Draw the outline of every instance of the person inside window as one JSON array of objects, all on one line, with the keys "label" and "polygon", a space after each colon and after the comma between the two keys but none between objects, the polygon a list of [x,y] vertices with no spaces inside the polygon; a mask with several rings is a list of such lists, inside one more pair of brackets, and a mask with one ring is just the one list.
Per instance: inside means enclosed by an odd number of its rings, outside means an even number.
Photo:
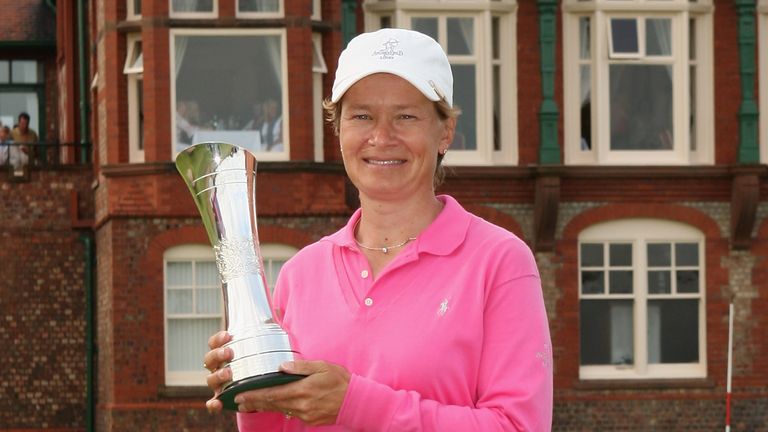
[{"label": "person inside window", "polygon": [[275,99],[271,98],[265,101],[263,107],[263,121],[261,129],[261,137],[262,147],[264,151],[273,151],[278,152],[283,151],[282,130],[282,117],[279,103]]},{"label": "person inside window", "polygon": [[[553,399],[552,350],[540,279],[533,254],[523,241],[510,232],[464,210],[454,198],[434,192],[442,174],[441,162],[454,137],[459,110],[453,104],[453,76],[446,54],[434,39],[411,30],[385,29],[355,37],[340,56],[331,96],[324,105],[339,137],[345,170],[359,192],[360,206],[342,229],[301,250],[286,263],[279,274],[274,297],[275,314],[302,358],[281,365],[281,371],[307,377],[288,384],[240,393],[234,400],[239,405],[238,424],[241,431],[308,430],[431,431],[551,430]],[[210,350],[203,359],[209,372],[207,383],[217,396],[232,374],[226,363],[235,355],[226,344],[232,336],[222,331],[209,338]],[[206,403],[211,412],[222,410],[222,403],[214,397]]]},{"label": "person inside window", "polygon": [[[17,146],[17,152],[20,152],[17,157],[20,164],[23,159],[25,164],[27,163],[30,153],[34,154],[36,149],[33,145],[39,142],[37,133],[29,127],[30,119],[29,113],[21,112],[18,116],[18,123],[11,133],[11,139]],[[12,155],[15,152],[11,152]]]}]

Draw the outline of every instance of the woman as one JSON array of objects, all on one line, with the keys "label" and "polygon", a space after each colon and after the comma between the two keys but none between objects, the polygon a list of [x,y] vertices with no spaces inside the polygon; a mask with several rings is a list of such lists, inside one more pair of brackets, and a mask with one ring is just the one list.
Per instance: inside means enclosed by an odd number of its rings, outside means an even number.
[{"label": "woman", "polygon": [[[453,80],[447,57],[435,40],[414,31],[387,29],[355,37],[340,56],[331,100],[325,105],[338,132],[346,172],[359,191],[361,207],[341,230],[302,250],[282,268],[273,299],[283,327],[292,337],[292,345],[305,358],[280,367],[284,372],[309,375],[295,383],[243,393],[235,399],[239,406],[238,423],[241,431],[270,430],[322,430],[437,430],[441,431],[550,430],[552,402],[552,379],[550,339],[537,269],[530,250],[514,235],[466,212],[451,196],[435,196],[434,177],[455,133],[457,111],[452,106]],[[231,349],[221,347],[231,338],[224,331],[211,337],[205,363],[210,371],[208,384],[216,393],[232,374],[220,365],[232,358]],[[213,398],[206,403],[210,411],[221,411],[221,403]]]}]

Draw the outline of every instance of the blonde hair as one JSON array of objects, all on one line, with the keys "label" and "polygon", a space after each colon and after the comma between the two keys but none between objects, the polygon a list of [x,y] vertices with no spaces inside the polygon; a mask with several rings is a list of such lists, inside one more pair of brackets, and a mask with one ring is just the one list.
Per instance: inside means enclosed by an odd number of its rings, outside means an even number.
[{"label": "blonde hair", "polygon": [[[343,97],[337,102],[332,102],[330,96],[323,101],[323,106],[325,113],[325,120],[331,125],[335,135],[338,136],[340,131],[341,109],[341,105]],[[439,101],[433,102],[438,116],[442,121],[452,118],[456,118],[462,113],[459,107],[449,105],[445,99],[440,99]],[[433,180],[433,186],[436,188],[443,183],[446,172],[445,168],[442,164],[444,154],[438,152],[436,168]]]}]

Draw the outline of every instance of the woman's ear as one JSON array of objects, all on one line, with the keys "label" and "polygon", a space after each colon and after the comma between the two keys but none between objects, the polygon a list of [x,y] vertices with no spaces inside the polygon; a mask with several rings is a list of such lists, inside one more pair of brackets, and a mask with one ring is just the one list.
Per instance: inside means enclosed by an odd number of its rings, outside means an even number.
[{"label": "woman's ear", "polygon": [[446,151],[453,141],[455,133],[456,125],[456,117],[451,117],[443,121],[444,128],[443,135],[441,139],[439,148],[442,154]]}]

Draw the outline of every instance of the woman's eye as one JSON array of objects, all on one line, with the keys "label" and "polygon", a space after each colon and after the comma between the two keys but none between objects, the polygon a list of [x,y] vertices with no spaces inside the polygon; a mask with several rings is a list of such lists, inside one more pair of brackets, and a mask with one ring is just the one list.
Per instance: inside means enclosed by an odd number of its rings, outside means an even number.
[{"label": "woman's eye", "polygon": [[415,117],[415,116],[408,114],[401,114],[400,117],[402,119],[414,119]]},{"label": "woman's eye", "polygon": [[353,116],[354,119],[363,120],[369,120],[370,118],[371,117],[367,114],[358,114]]}]

